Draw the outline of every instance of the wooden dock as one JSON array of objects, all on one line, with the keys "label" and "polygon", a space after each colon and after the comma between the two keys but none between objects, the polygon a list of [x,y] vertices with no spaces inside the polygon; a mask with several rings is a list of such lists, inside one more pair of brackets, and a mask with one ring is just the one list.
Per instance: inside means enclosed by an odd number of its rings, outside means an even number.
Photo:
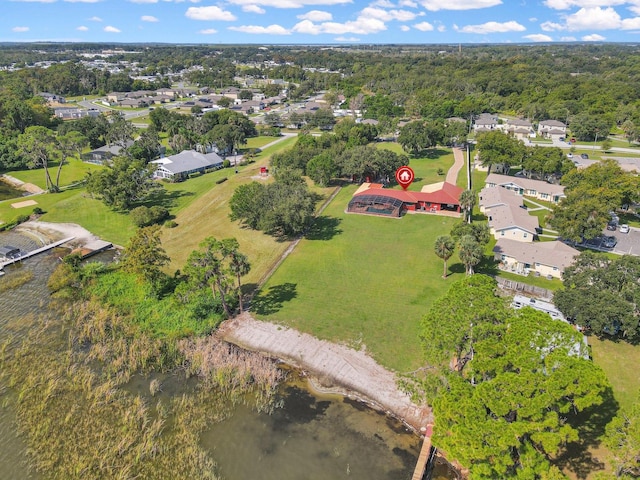
[{"label": "wooden dock", "polygon": [[425,472],[426,471],[428,462],[431,457],[431,446],[432,424],[427,425],[422,446],[414,472],[411,480],[423,480]]},{"label": "wooden dock", "polygon": [[22,253],[20,255],[13,258],[4,260],[0,262],[0,270],[4,268],[5,266],[13,264],[38,254],[49,250],[61,245],[74,239],[76,237],[69,237],[62,240],[51,243],[37,249],[28,252]]}]

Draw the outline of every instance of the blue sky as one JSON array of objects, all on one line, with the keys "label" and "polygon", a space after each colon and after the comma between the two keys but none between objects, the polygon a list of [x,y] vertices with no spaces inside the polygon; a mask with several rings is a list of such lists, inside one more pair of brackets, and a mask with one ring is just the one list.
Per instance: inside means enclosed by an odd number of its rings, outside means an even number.
[{"label": "blue sky", "polygon": [[356,0],[148,0],[1,0],[5,5],[0,23],[0,41],[53,41],[126,42],[295,44],[360,43],[517,43],[588,41],[593,42],[640,42],[640,0],[374,0],[369,2]]}]

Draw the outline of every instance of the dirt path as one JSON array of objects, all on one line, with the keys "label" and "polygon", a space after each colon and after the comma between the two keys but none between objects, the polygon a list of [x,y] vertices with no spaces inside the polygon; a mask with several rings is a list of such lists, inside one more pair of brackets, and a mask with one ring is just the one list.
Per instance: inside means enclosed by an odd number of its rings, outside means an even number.
[{"label": "dirt path", "polygon": [[247,311],[239,316],[223,323],[216,333],[222,339],[246,349],[259,352],[279,359],[309,373],[319,385],[319,390],[354,396],[402,420],[409,426],[418,431],[433,421],[430,408],[414,404],[409,396],[398,389],[395,374],[383,368],[363,351],[357,351],[344,346],[321,340],[309,335],[283,326],[255,320]]}]

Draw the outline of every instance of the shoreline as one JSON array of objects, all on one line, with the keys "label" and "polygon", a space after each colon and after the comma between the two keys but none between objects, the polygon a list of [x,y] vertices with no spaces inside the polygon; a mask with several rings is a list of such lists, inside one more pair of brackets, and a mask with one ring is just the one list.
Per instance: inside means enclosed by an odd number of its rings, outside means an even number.
[{"label": "shoreline", "polygon": [[92,241],[98,240],[100,238],[77,224],[71,223],[64,223],[44,222],[37,220],[30,220],[15,227],[14,231],[34,236],[44,244],[54,242],[66,238],[73,237],[73,240],[68,242],[68,246],[75,247],[80,247]]},{"label": "shoreline", "polygon": [[278,325],[254,319],[249,312],[243,312],[240,316],[224,321],[215,333],[219,338],[245,349],[257,352],[275,358],[304,372],[310,380],[310,386],[321,394],[337,394],[354,398],[376,409],[384,412],[400,420],[419,435],[428,424],[433,423],[433,414],[428,406],[415,404],[408,395],[398,389],[395,374],[376,363],[373,359],[363,351],[357,351],[335,343],[318,339],[308,334]]}]

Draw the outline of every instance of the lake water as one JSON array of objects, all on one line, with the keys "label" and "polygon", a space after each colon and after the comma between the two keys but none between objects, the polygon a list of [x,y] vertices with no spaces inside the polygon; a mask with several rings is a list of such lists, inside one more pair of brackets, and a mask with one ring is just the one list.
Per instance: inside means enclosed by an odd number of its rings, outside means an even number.
[{"label": "lake water", "polygon": [[[229,418],[204,432],[201,438],[201,444],[217,462],[220,473],[225,480],[259,479],[264,480],[322,480],[331,479],[402,480],[411,478],[420,448],[420,440],[399,422],[360,403],[338,396],[323,396],[312,394],[308,389],[304,380],[291,373],[289,381],[280,388],[273,414],[260,413],[240,404]],[[8,278],[18,269],[32,270],[35,278],[17,289],[0,293],[0,344],[10,335],[21,333],[7,331],[7,322],[12,319],[39,315],[46,311],[48,300],[46,280],[58,261],[59,251],[33,257],[14,267],[7,267],[5,276],[0,278],[0,282]],[[2,406],[0,410],[0,479],[40,479],[39,475],[28,475],[26,469],[25,443],[16,433],[14,413],[11,408]],[[10,232],[0,233],[0,245],[14,245],[26,251],[41,246],[37,239]],[[432,479],[447,480],[457,477],[445,462],[437,465]]]},{"label": "lake water", "polygon": [[5,182],[0,180],[0,201],[21,197],[27,193],[21,190],[17,189]]}]

